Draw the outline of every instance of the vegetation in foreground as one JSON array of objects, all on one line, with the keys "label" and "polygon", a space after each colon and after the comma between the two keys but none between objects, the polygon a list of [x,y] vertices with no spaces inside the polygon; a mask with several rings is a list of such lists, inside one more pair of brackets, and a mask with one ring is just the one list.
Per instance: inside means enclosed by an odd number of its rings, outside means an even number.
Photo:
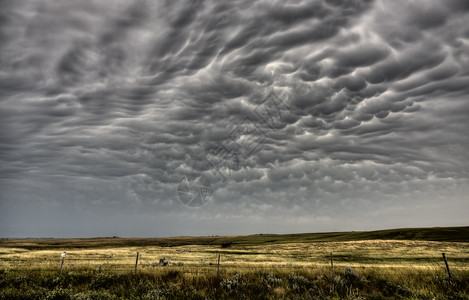
[{"label": "vegetation in foreground", "polygon": [[27,272],[19,272],[1,271],[0,282],[0,299],[204,299],[468,299],[469,279],[468,273],[461,273],[450,280],[444,273],[435,273],[428,270],[406,269],[397,274],[387,275],[372,269],[358,273],[351,268],[346,268],[342,271],[333,274],[325,269],[280,269],[226,270],[218,276],[216,272],[198,274],[170,267],[151,272],[125,273],[120,274],[108,273],[100,273],[95,270],[84,269],[66,272],[60,275],[55,272],[46,272],[39,270],[31,270]]}]

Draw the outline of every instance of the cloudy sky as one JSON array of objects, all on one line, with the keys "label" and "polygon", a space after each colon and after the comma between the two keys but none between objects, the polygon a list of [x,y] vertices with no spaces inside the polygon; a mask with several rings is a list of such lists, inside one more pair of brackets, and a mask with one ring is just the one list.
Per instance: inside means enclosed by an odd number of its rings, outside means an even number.
[{"label": "cloudy sky", "polygon": [[469,225],[469,2],[465,0],[425,1],[337,1],[187,1],[117,0],[103,1],[3,0],[0,19],[0,237],[160,236],[308,232],[344,230],[367,230],[398,227]]}]

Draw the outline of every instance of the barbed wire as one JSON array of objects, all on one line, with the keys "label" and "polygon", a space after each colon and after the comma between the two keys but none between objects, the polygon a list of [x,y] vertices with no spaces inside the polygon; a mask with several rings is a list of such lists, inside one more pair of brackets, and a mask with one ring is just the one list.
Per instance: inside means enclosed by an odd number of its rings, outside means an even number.
[{"label": "barbed wire", "polygon": [[[437,276],[445,276],[447,273],[445,266],[438,265],[435,263],[427,263],[415,265],[410,264],[402,265],[386,265],[381,266],[376,264],[368,265],[352,265],[353,271],[359,275],[375,272],[381,275],[403,275],[403,270],[409,275],[415,275],[428,277]],[[263,271],[267,270],[271,271],[276,270],[289,270],[296,271],[300,270],[311,271],[317,271],[321,273],[331,273],[331,268],[323,263],[321,264],[282,263],[268,264],[250,264],[222,263],[221,268],[226,271],[239,270]],[[164,266],[152,263],[138,263],[138,270],[146,272],[168,270],[177,270],[182,273],[202,274],[213,273],[217,271],[217,265],[215,262],[195,263],[195,262],[179,264],[180,262],[172,262],[170,265]],[[83,261],[89,261],[94,259],[69,259],[64,267],[64,271],[68,272],[82,269],[98,270],[102,272],[133,272],[135,267],[135,263],[104,262],[100,264],[83,263]],[[59,264],[49,260],[47,264],[33,265],[30,260],[22,259],[8,262],[7,268],[20,270],[25,268],[24,262],[28,262],[29,267],[33,269],[37,268],[44,271],[53,271],[58,270]],[[451,266],[451,272],[453,276],[466,276],[469,271],[469,266]],[[334,270],[333,274],[338,275],[343,273],[342,269],[350,265],[346,263],[337,262],[334,266]],[[6,264],[1,267],[5,268]],[[93,260],[99,261],[97,258]]]}]

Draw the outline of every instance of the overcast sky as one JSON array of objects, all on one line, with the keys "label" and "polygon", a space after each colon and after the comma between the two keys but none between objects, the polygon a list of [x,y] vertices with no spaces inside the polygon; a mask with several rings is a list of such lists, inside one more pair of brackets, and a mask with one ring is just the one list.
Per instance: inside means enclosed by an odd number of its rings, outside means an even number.
[{"label": "overcast sky", "polygon": [[399,227],[469,225],[469,0],[425,1],[263,1],[241,0],[229,1],[3,0],[0,15],[0,237],[160,236],[308,232],[344,230],[368,230]]}]

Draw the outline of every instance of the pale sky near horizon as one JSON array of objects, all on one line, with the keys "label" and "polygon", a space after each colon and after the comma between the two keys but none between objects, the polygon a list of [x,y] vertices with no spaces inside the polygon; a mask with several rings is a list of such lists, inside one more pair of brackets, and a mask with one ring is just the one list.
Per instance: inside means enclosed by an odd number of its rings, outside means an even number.
[{"label": "pale sky near horizon", "polygon": [[327,1],[180,1],[120,0],[100,1],[4,0],[0,16],[0,237],[48,237],[225,235],[360,230],[392,228],[468,225],[469,195],[469,0],[429,1],[341,0]]}]

